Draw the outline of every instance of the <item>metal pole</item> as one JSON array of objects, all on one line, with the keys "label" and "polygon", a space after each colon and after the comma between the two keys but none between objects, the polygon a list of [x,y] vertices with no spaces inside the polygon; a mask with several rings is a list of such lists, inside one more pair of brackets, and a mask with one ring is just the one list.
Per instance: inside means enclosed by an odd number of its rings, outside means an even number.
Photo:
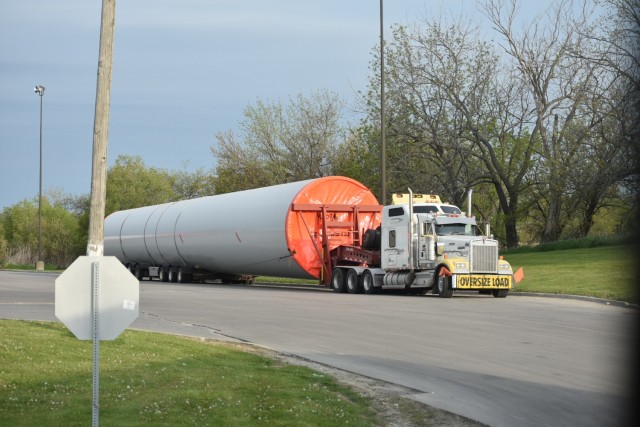
[{"label": "metal pole", "polygon": [[386,143],[385,114],[385,87],[384,80],[385,82],[384,61],[384,40],[383,5],[383,0],[380,0],[380,79],[381,101],[380,110],[381,132],[381,201],[382,205],[386,205]]},{"label": "metal pole", "polygon": [[34,89],[35,93],[40,96],[40,148],[39,171],[39,192],[38,215],[38,255],[36,263],[36,270],[44,270],[44,263],[42,259],[42,174],[43,152],[43,96],[45,91],[45,87],[41,85],[37,85]]},{"label": "metal pole", "polygon": [[99,423],[99,350],[100,346],[99,325],[99,262],[92,262],[92,269],[92,329],[93,351],[93,390],[92,413],[92,427],[98,427]]}]

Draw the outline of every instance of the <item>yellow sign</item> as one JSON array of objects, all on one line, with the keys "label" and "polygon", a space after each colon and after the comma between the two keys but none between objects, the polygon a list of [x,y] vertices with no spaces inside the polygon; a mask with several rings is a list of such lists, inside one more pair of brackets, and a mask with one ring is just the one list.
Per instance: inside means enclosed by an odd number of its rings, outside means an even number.
[{"label": "yellow sign", "polygon": [[456,274],[456,284],[458,289],[512,289],[512,275],[464,275]]}]

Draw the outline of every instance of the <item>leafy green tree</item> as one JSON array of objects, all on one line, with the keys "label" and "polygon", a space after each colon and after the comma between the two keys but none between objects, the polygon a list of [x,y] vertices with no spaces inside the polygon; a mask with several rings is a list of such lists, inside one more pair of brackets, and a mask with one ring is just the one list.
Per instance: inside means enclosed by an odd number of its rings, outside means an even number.
[{"label": "leafy green tree", "polygon": [[175,192],[176,196],[179,200],[208,196],[215,194],[215,182],[213,174],[205,172],[203,169],[198,169],[193,172],[188,172],[184,170],[170,173],[173,180],[173,191]]},{"label": "leafy green tree", "polygon": [[[82,234],[79,228],[78,217],[59,204],[52,204],[47,198],[43,196],[42,211],[42,257],[46,263],[61,266],[66,266],[83,252],[83,245]],[[23,200],[17,204],[4,209],[1,215],[1,219],[6,248],[6,256],[5,261],[18,264],[34,264],[38,254],[38,201]]]},{"label": "leafy green tree", "polygon": [[174,189],[175,178],[168,172],[164,170],[146,166],[142,158],[138,156],[119,155],[113,167],[108,169],[107,182],[106,216],[115,211],[169,202],[178,199],[178,195]]}]

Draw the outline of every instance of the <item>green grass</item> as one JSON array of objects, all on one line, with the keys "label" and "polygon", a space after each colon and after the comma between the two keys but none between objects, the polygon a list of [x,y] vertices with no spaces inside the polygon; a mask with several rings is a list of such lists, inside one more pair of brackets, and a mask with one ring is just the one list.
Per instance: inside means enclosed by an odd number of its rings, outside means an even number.
[{"label": "green grass", "polygon": [[[27,264],[29,265],[21,264],[0,264],[0,268],[11,270],[16,270],[35,271],[36,268],[35,265]],[[65,270],[55,265],[49,264],[45,264],[44,269],[46,271],[60,271]]]},{"label": "green grass", "polygon": [[505,259],[510,262],[515,271],[520,267],[524,267],[524,280],[515,286],[515,291],[590,296],[615,300],[637,303],[637,289],[636,274],[638,270],[637,263],[638,248],[634,245],[619,245],[548,251],[505,253]]},{"label": "green grass", "polygon": [[[335,426],[350,425],[365,426],[374,424],[374,413],[365,400],[352,390],[337,383],[333,378],[303,367],[285,365],[264,356],[239,350],[233,346],[159,334],[126,330],[117,340],[100,342],[100,423],[107,426],[161,426],[194,425],[238,426],[253,425],[278,426]],[[92,420],[92,346],[91,341],[79,341],[60,324],[4,320],[0,322],[0,424],[8,426],[87,426]]]},{"label": "green grass", "polygon": [[609,246],[632,245],[637,243],[638,239],[638,235],[605,236],[598,236],[575,239],[560,240],[555,242],[541,244],[533,246],[523,246],[505,251],[506,254],[520,253],[543,252],[571,249],[579,249]]},{"label": "green grass", "polygon": [[256,276],[256,283],[275,283],[294,284],[313,285],[317,285],[319,281],[316,279],[306,279],[284,278],[268,276]]}]

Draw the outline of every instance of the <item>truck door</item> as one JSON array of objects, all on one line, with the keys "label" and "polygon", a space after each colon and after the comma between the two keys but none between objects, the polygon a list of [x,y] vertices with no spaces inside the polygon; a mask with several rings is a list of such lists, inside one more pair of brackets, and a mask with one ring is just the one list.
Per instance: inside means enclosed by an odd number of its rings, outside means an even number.
[{"label": "truck door", "polygon": [[396,270],[397,269],[405,269],[409,264],[409,255],[408,246],[410,241],[409,237],[408,222],[408,211],[402,206],[394,206],[384,210],[381,238],[381,267],[384,269]]},{"label": "truck door", "polygon": [[418,238],[418,265],[422,267],[427,265],[428,261],[432,261],[436,259],[435,252],[435,232],[433,223],[421,220],[419,220],[418,229],[419,229]]}]

